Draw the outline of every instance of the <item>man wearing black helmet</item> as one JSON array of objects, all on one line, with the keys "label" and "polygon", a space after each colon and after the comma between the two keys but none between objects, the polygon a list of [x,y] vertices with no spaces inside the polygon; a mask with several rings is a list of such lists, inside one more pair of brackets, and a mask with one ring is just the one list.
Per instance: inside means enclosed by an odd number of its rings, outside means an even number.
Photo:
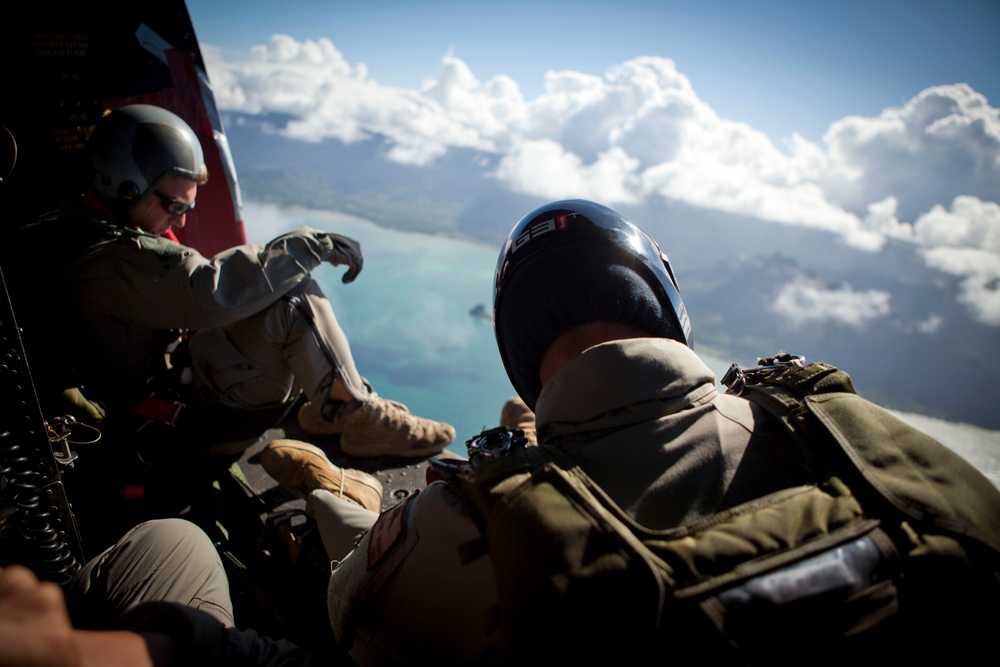
[{"label": "man wearing black helmet", "polygon": [[[691,328],[668,258],[649,236],[619,214],[592,201],[556,201],[529,213],[513,228],[501,251],[495,273],[494,314],[498,348],[509,378],[526,407],[535,411],[538,448],[520,448],[492,431],[470,441],[470,462],[433,461],[443,481],[381,514],[351,553],[336,506],[349,504],[328,481],[346,476],[317,452],[278,440],[265,449],[261,463],[280,483],[306,498],[325,537],[341,529],[340,543],[326,542],[330,557],[339,563],[331,575],[327,600],[333,630],[342,646],[361,664],[407,661],[458,664],[611,661],[662,649],[683,664],[786,664],[807,654],[846,657],[899,648],[903,637],[939,631],[938,641],[912,645],[917,655],[983,651],[1000,608],[1000,523],[996,519],[1000,496],[988,480],[945,448],[856,396],[845,374],[823,363],[800,367],[787,386],[810,392],[808,401],[789,394],[749,393],[756,400],[718,391],[712,372],[691,348]],[[901,567],[893,554],[912,559]]]},{"label": "man wearing black helmet", "polygon": [[[156,106],[136,104],[110,111],[96,124],[86,144],[90,186],[79,209],[31,226],[25,237],[44,244],[61,280],[46,302],[70,306],[74,334],[43,351],[47,355],[57,348],[69,347],[72,367],[81,371],[90,399],[100,399],[119,415],[131,412],[172,423],[177,414],[172,392],[182,383],[193,383],[202,403],[234,411],[280,409],[300,386],[309,399],[310,429],[340,433],[344,452],[360,457],[385,455],[421,457],[441,451],[454,439],[452,426],[411,415],[403,404],[380,398],[356,368],[346,336],[310,272],[324,262],[347,267],[342,282],[351,283],[363,269],[361,246],[351,238],[303,227],[262,245],[250,244],[231,248],[209,258],[177,242],[171,231],[183,228],[197,201],[198,186],[208,178],[201,145],[193,130],[177,115]],[[164,368],[164,354],[180,340],[183,345],[172,356],[173,368]],[[192,376],[179,374],[189,365]]]},{"label": "man wearing black helmet", "polygon": [[[668,257],[648,235],[618,213],[594,202],[572,200],[551,203],[529,214],[512,230],[501,252],[495,276],[494,307],[498,348],[509,377],[522,399],[535,411],[539,440],[559,443],[628,514],[647,527],[658,529],[687,524],[720,509],[804,481],[804,470],[781,453],[790,438],[759,408],[741,399],[718,393],[712,372],[693,351],[691,326]],[[755,466],[767,466],[770,472],[765,478],[748,473],[744,454],[750,448]]]},{"label": "man wearing black helmet", "polygon": [[[717,392],[712,373],[690,348],[691,327],[667,258],[648,235],[613,211],[590,201],[558,201],[533,211],[514,227],[503,247],[496,270],[494,300],[496,334],[500,354],[515,389],[535,415],[539,441],[554,444],[587,472],[633,520],[659,530],[689,523],[716,511],[805,480],[805,470],[782,454],[788,439],[780,427],[747,401]],[[340,641],[361,664],[377,663],[403,655],[413,662],[472,664],[502,658],[505,632],[497,612],[497,585],[479,525],[452,484],[433,483],[412,499],[375,517],[336,495],[336,486],[315,473],[323,469],[327,480],[346,478],[319,451],[277,440],[265,449],[261,464],[281,483],[305,498],[325,535],[374,525],[348,557],[352,544],[344,534],[326,542],[330,557],[340,563],[331,577],[328,600],[332,625]],[[751,474],[747,468],[767,466],[767,476]],[[353,523],[337,518],[352,515]]]}]

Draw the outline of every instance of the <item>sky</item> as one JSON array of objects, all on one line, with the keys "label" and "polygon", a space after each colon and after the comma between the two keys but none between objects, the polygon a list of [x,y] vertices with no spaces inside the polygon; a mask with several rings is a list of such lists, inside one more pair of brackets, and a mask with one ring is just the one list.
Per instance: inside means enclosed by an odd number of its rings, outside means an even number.
[{"label": "sky", "polygon": [[542,93],[547,70],[572,70],[599,76],[611,67],[638,56],[654,55],[672,58],[702,98],[724,119],[745,122],[779,142],[796,133],[817,142],[832,122],[851,114],[878,115],[885,107],[898,106],[929,86],[966,82],[997,105],[1000,96],[1000,4],[994,0],[843,0],[839,2],[714,0],[695,2],[671,0],[567,1],[526,0],[449,2],[440,0],[426,2],[315,0],[187,0],[188,8],[200,41],[222,48],[227,58],[246,59],[252,46],[265,44],[277,32],[301,41],[329,39],[350,63],[367,65],[369,77],[382,85],[416,89],[440,73],[442,57],[449,53],[463,60],[481,82],[503,74],[512,78],[529,100]]},{"label": "sky", "polygon": [[[845,243],[876,256],[889,242],[908,244],[930,270],[951,274],[959,282],[954,297],[980,323],[1000,328],[1000,56],[1000,2],[901,0],[823,2],[588,2],[381,2],[188,0],[188,6],[220,108],[247,113],[279,112],[292,119],[278,131],[304,141],[385,139],[387,159],[410,165],[430,165],[459,147],[491,156],[489,178],[512,191],[544,199],[585,196],[611,206],[641,204],[655,198],[735,215],[832,231]],[[805,279],[787,287],[775,309],[802,317],[878,319],[893,316],[892,294]],[[941,323],[934,313],[922,326],[931,331]]]}]

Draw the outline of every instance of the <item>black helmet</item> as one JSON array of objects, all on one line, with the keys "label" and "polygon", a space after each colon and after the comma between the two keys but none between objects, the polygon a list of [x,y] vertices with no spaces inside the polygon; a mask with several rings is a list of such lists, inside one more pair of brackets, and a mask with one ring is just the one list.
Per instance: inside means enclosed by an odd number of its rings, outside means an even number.
[{"label": "black helmet", "polygon": [[138,104],[122,107],[107,114],[98,122],[88,141],[87,147],[92,173],[92,182],[98,194],[109,204],[129,207],[138,204],[167,176],[175,174],[196,182],[204,182],[207,175],[201,144],[193,131],[186,122],[172,112],[157,106]]},{"label": "black helmet", "polygon": [[668,260],[652,238],[618,213],[604,206],[582,199],[551,202],[527,214],[511,231],[500,253],[494,280],[494,325],[500,355],[512,384],[523,400],[533,409],[542,386],[537,372],[545,350],[555,337],[574,326],[604,320],[630,323],[650,332],[652,336],[670,338],[691,346],[691,326]]}]

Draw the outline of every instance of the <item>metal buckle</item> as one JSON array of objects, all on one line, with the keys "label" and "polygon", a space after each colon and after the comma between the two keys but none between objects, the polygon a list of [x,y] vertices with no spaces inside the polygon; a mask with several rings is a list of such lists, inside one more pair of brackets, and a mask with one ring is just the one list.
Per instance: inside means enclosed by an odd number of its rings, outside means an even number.
[{"label": "metal buckle", "polygon": [[794,367],[801,367],[805,365],[806,357],[784,353],[770,358],[758,358],[758,366],[753,369],[743,370],[737,364],[733,363],[721,379],[721,383],[727,387],[727,394],[739,396],[748,384],[758,384],[764,381],[776,371]]}]

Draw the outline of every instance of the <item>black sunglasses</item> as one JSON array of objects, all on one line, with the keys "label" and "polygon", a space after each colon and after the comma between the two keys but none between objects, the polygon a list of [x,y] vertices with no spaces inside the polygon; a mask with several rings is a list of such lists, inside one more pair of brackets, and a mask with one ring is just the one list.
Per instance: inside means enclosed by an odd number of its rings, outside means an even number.
[{"label": "black sunglasses", "polygon": [[195,200],[188,202],[166,195],[158,191],[154,191],[154,194],[161,200],[164,210],[172,216],[177,217],[181,216],[187,213],[191,210],[195,208]]}]

